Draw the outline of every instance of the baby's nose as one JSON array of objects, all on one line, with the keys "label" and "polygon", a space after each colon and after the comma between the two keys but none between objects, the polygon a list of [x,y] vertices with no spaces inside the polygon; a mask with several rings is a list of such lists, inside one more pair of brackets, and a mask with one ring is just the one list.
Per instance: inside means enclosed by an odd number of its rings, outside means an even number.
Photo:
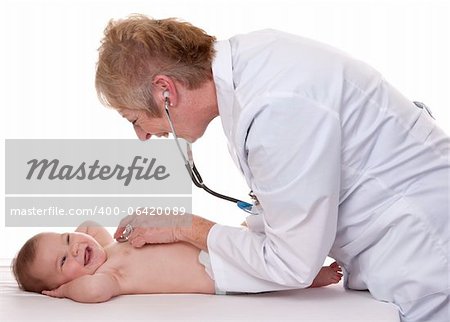
[{"label": "baby's nose", "polygon": [[76,257],[78,255],[79,251],[79,245],[78,243],[74,243],[72,246],[71,252],[72,254],[72,256]]}]

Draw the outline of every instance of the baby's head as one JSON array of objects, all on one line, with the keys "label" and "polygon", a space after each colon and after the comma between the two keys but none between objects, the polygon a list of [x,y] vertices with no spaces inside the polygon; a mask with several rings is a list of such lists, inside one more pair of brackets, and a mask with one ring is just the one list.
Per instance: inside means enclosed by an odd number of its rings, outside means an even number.
[{"label": "baby's head", "polygon": [[87,234],[78,232],[62,233],[41,233],[34,236],[27,241],[22,247],[18,253],[12,264],[15,277],[21,289],[40,293],[44,290],[53,290],[61,285],[84,275],[93,274],[107,259],[106,253],[102,246],[91,236]]}]

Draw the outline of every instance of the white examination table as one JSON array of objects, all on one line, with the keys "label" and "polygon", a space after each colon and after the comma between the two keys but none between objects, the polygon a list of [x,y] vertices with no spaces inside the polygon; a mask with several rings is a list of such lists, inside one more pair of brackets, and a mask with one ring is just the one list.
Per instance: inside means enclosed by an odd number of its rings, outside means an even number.
[{"label": "white examination table", "polygon": [[330,287],[250,295],[189,295],[185,294],[165,295],[133,295],[117,297],[107,302],[98,304],[89,304],[77,303],[67,299],[56,299],[33,293],[25,292],[19,290],[10,272],[8,267],[0,267],[0,322],[21,321],[95,321],[121,322],[132,321],[291,321],[399,321],[397,310],[393,305],[374,300],[368,292],[360,291],[348,291],[344,290],[341,283]]}]

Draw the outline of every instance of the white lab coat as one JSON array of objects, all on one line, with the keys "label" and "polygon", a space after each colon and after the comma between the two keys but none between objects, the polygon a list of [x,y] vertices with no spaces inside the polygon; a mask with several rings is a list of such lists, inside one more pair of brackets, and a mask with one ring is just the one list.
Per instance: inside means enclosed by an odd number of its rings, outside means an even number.
[{"label": "white lab coat", "polygon": [[[346,272],[345,286],[354,289],[369,289],[375,298],[396,303],[404,315],[413,320],[428,316],[430,310],[448,300],[449,162],[450,141],[424,110],[418,108],[383,79],[379,73],[363,63],[337,50],[311,40],[271,30],[265,30],[217,42],[213,71],[220,115],[231,154],[259,201],[260,214],[247,219],[248,229],[214,225],[208,236],[208,248],[217,289],[226,291],[255,292],[308,287],[328,255],[337,259]],[[427,309],[413,309],[419,299],[433,294]]]}]

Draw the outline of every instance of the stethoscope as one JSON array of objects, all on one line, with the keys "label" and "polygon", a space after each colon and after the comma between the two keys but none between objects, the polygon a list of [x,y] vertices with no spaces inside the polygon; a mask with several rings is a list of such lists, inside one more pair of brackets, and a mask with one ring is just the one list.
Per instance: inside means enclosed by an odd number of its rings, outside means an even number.
[{"label": "stethoscope", "polygon": [[170,102],[169,101],[169,92],[165,91],[163,94],[164,98],[164,106],[166,115],[174,138],[179,151],[185,164],[185,166],[194,185],[204,190],[215,197],[235,203],[239,208],[247,212],[253,214],[258,213],[254,211],[254,206],[258,205],[259,203],[257,198],[251,190],[249,194],[251,198],[253,203],[249,203],[235,198],[218,193],[213,190],[209,188],[205,185],[201,176],[193,160],[192,148],[190,143],[186,142],[187,150],[187,158],[184,154],[182,149],[172,121],[170,116],[169,109]]},{"label": "stethoscope", "polygon": [[[259,203],[257,198],[251,190],[249,194],[253,203],[249,203],[229,196],[223,195],[214,191],[206,186],[193,160],[192,148],[190,143],[186,141],[187,151],[187,159],[183,152],[177,135],[176,134],[169,112],[169,93],[165,90],[164,95],[165,104],[164,105],[167,118],[178,149],[184,161],[186,168],[193,183],[198,187],[204,190],[215,197],[235,203],[239,208],[251,214],[258,214],[255,208]],[[127,224],[121,236],[116,239],[119,242],[126,242],[133,231],[131,224]]]}]

